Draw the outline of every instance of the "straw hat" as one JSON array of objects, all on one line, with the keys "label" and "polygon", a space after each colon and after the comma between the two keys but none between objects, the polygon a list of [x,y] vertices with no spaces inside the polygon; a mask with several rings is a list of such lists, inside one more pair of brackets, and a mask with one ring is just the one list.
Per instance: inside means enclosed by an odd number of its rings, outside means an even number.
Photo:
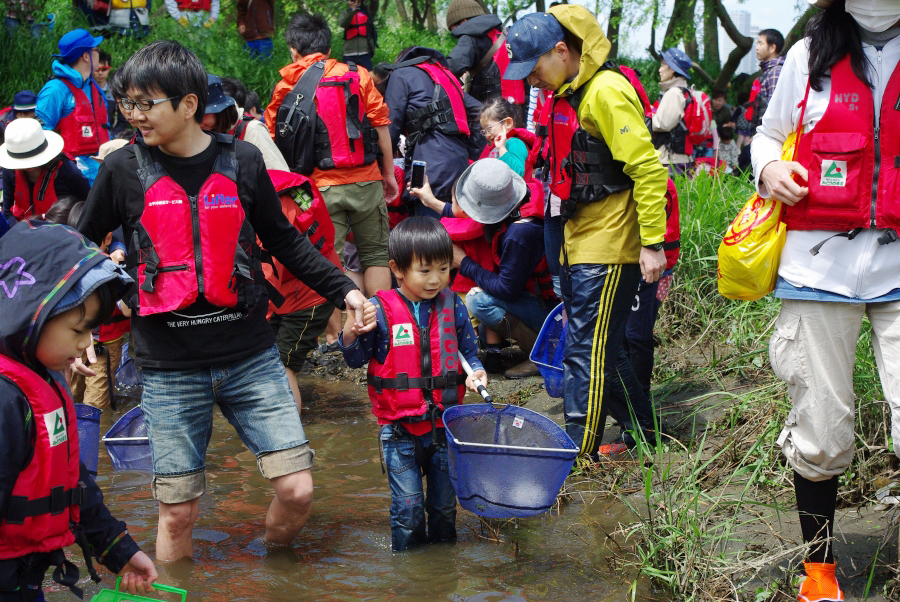
[{"label": "straw hat", "polygon": [[100,145],[97,156],[91,157],[99,161],[103,161],[109,154],[129,144],[128,140],[122,139],[112,139]]},{"label": "straw hat", "polygon": [[478,161],[469,166],[458,179],[455,186],[457,202],[469,217],[482,224],[493,224],[502,221],[519,205],[527,191],[527,186],[522,177],[512,171],[505,162],[494,158],[487,158]]},{"label": "straw hat", "polygon": [[14,120],[7,126],[5,134],[5,143],[0,146],[0,167],[13,170],[39,167],[46,164],[60,154],[63,149],[64,143],[62,137],[54,131],[43,130],[39,121],[32,118],[20,118]]}]

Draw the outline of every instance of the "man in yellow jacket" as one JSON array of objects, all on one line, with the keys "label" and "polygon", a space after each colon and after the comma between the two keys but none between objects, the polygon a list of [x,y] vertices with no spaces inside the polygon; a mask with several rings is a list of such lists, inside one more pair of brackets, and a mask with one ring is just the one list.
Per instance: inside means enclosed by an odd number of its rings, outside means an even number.
[{"label": "man in yellow jacket", "polygon": [[[587,153],[551,159],[571,165],[581,160],[594,163],[573,171],[592,172],[594,187],[573,186],[568,205],[576,209],[564,225],[561,286],[569,320],[564,366],[564,408],[567,432],[581,447],[581,453],[597,459],[598,455],[625,451],[624,439],[613,445],[600,446],[608,405],[604,403],[615,389],[622,388],[636,414],[651,407],[639,385],[624,351],[625,327],[641,276],[648,284],[657,281],[667,265],[664,253],[666,172],[651,141],[639,97],[629,81],[607,60],[610,45],[595,17],[583,6],[562,4],[544,13],[527,14],[510,28],[507,39],[510,64],[504,76],[509,79],[527,79],[532,86],[555,91],[556,101],[550,127],[557,128],[557,107],[568,98],[573,98],[580,128],[572,138],[587,146]],[[648,417],[637,420],[646,430]]]}]

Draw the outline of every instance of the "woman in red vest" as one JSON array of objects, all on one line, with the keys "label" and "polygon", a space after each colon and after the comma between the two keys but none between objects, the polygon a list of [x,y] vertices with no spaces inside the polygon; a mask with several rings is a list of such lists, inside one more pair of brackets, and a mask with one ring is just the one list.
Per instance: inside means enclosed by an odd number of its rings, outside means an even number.
[{"label": "woman in red vest", "polygon": [[[760,195],[783,200],[788,231],[774,295],[783,302],[769,346],[772,369],[787,384],[793,406],[778,441],[793,472],[803,540],[811,545],[800,590],[800,600],[844,600],[835,576],[833,527],[839,476],[848,468],[855,453],[854,418],[856,408],[852,377],[862,319],[868,317],[884,394],[892,412],[892,438],[900,441],[900,383],[895,376],[900,360],[900,244],[895,244],[900,220],[900,183],[897,179],[900,150],[900,113],[895,105],[900,94],[900,5],[892,1],[810,0],[825,11],[810,22],[809,37],[789,50],[779,82],[752,145],[752,163]],[[800,135],[793,161],[780,161],[783,142],[792,134]]]},{"label": "woman in red vest", "polygon": [[23,118],[13,121],[7,128],[6,141],[0,148],[0,165],[3,169],[3,214],[10,227],[18,221],[31,217],[39,218],[62,196],[72,196],[84,200],[90,191],[90,184],[72,160],[62,154],[63,138],[55,132],[43,129],[37,119]]}]

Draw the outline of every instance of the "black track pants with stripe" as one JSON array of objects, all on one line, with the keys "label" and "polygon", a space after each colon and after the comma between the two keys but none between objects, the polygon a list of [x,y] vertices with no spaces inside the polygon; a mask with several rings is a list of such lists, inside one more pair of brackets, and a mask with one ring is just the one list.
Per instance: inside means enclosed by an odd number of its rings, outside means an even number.
[{"label": "black track pants with stripe", "polygon": [[[624,383],[637,383],[630,363],[622,352],[625,339],[625,329],[641,276],[638,264],[577,264],[564,269],[561,285],[569,322],[564,361],[564,410],[567,433],[580,448],[582,454],[595,452],[601,442],[607,411],[603,401],[609,399],[614,378],[621,378]],[[625,393],[630,397],[643,394],[638,385]]]}]

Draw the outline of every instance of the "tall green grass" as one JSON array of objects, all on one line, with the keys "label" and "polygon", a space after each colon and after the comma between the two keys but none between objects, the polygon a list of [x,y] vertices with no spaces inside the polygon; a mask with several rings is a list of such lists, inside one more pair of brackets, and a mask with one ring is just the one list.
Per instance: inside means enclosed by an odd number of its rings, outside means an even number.
[{"label": "tall green grass", "polygon": [[[677,178],[681,213],[681,257],[676,268],[675,283],[663,308],[656,332],[664,343],[657,364],[657,380],[715,381],[725,390],[740,384],[742,388],[717,395],[714,407],[706,402],[703,411],[716,417],[707,424],[688,411],[685,423],[705,425],[682,442],[672,440],[654,449],[640,448],[635,462],[622,467],[606,467],[595,475],[597,488],[614,491],[633,512],[634,519],[622,525],[618,535],[624,540],[620,561],[636,569],[640,579],[650,579],[668,600],[775,600],[779,589],[790,597],[797,595],[789,567],[797,565],[805,553],[797,527],[785,528],[780,517],[795,513],[791,472],[775,442],[791,405],[785,386],[774,376],[768,363],[768,342],[780,305],[772,296],[750,303],[727,300],[718,295],[716,283],[716,252],[725,229],[754,190],[749,182],[732,177],[718,178],[701,174],[694,179]],[[881,390],[868,321],[864,321],[857,347],[854,386],[858,397],[856,423],[857,450],[849,470],[840,479],[839,505],[869,504],[877,487],[898,477],[890,433],[890,415]],[[692,350],[705,358],[704,362],[667,366],[668,360]],[[761,546],[758,531],[770,532],[773,545]],[[867,571],[871,581],[876,572],[876,558]],[[683,405],[690,408],[696,400],[686,400]]]}]

